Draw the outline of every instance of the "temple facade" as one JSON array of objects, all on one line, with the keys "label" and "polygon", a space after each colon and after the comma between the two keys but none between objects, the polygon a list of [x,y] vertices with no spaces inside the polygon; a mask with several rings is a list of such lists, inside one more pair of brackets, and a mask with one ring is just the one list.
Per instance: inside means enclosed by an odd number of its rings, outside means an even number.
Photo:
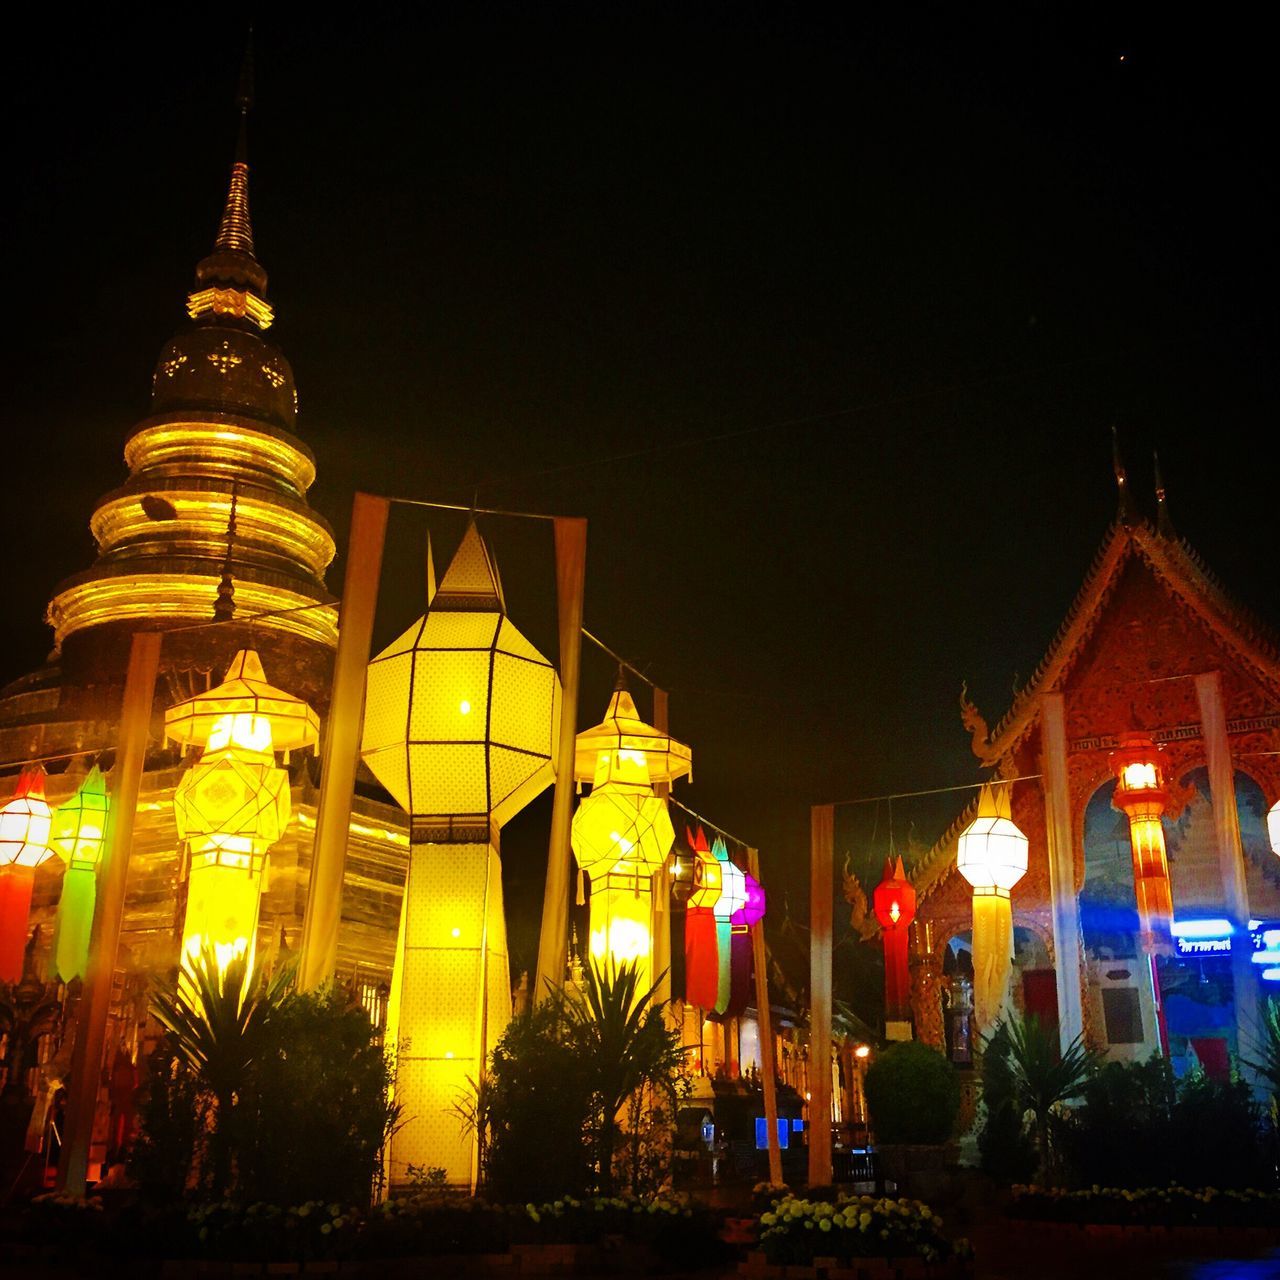
[{"label": "temple facade", "polygon": [[[1268,840],[1266,814],[1280,794],[1280,646],[1265,626],[1234,601],[1172,527],[1161,488],[1157,521],[1142,520],[1129,506],[1123,469],[1117,464],[1122,506],[1071,609],[1038,670],[993,729],[967,700],[962,706],[974,753],[1011,801],[1012,820],[1028,840],[1026,873],[1012,889],[1013,955],[994,958],[1006,982],[1000,1012],[1033,1013],[1057,1026],[1064,1046],[1077,1036],[1117,1061],[1164,1052],[1179,1072],[1197,1064],[1216,1075],[1250,1052],[1258,999],[1280,976],[1280,966],[1266,963],[1280,938],[1280,863]],[[978,810],[977,798],[912,871],[919,902],[912,960],[912,1011],[916,1035],[967,1065],[990,1027],[978,1025],[973,998],[974,973],[993,959],[974,955],[973,890],[956,869],[957,841]],[[1136,807],[1129,787],[1141,774],[1152,800]],[[1170,897],[1171,907],[1150,908],[1152,885]]]},{"label": "temple facade", "polygon": [[[324,582],[335,544],[329,525],[306,501],[317,464],[299,429],[298,399],[290,364],[269,335],[275,318],[251,225],[242,97],[240,140],[212,252],[199,263],[185,303],[186,322],[160,353],[152,379],[151,413],[130,431],[123,449],[128,478],[99,501],[90,518],[98,558],[54,588],[47,610],[55,647],[43,667],[0,690],[0,771],[9,776],[31,764],[44,765],[50,804],[67,800],[95,761],[107,774],[112,767],[130,639],[136,630],[164,631],[149,747],[132,852],[107,1056],[112,1083],[104,1082],[90,1175],[122,1135],[117,1121],[158,1030],[147,1015],[150,979],[178,965],[190,861],[175,824],[174,793],[192,755],[165,739],[164,710],[220,682],[237,650],[256,648],[270,683],[309,702],[324,723],[337,633],[337,603]],[[50,961],[53,920],[65,868],[53,857],[37,869],[23,979],[0,987],[0,1066],[6,1119],[1,1167],[9,1167],[18,1130],[35,1167],[52,1163],[49,1103],[66,1073],[80,983],[59,984]],[[337,972],[380,1021],[385,1016],[408,849],[405,815],[390,804],[357,793],[350,830]],[[256,947],[259,961],[280,964],[301,940],[318,797],[318,754],[312,748],[287,758],[292,810],[285,833],[269,850]]]}]

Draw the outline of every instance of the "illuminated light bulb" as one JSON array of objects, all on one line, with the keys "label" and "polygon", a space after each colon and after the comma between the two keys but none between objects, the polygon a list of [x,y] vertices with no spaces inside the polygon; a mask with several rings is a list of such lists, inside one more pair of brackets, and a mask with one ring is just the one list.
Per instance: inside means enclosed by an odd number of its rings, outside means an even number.
[{"label": "illuminated light bulb", "polygon": [[899,903],[895,900],[891,905],[889,913],[892,923],[897,924],[900,918],[901,913]]},{"label": "illuminated light bulb", "polygon": [[461,929],[455,926],[451,931],[451,936],[454,938],[459,938],[461,935]]},{"label": "illuminated light bulb", "polygon": [[471,702],[464,700],[459,703],[459,710],[461,715],[465,716],[469,714],[471,710]]},{"label": "illuminated light bulb", "polygon": [[868,1057],[870,1053],[870,1047],[864,1043],[856,1047],[854,1051],[856,1057],[860,1059],[864,1059]]},{"label": "illuminated light bulb", "polygon": [[1122,769],[1122,781],[1125,788],[1131,790],[1146,790],[1155,789],[1159,786],[1155,764],[1150,762],[1139,762],[1124,765]]}]

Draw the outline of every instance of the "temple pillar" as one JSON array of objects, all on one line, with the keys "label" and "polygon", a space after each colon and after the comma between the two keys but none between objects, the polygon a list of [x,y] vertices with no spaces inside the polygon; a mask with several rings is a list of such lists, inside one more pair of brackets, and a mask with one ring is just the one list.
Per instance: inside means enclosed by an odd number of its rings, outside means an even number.
[{"label": "temple pillar", "polygon": [[1234,780],[1234,770],[1228,736],[1220,672],[1215,671],[1195,676],[1196,694],[1200,709],[1224,903],[1233,930],[1231,955],[1234,1005],[1238,1055],[1247,1056],[1258,1033],[1257,987],[1252,964],[1252,949],[1249,931],[1250,910]]},{"label": "temple pillar", "polygon": [[1063,1050],[1083,1034],[1084,1024],[1081,973],[1082,952],[1080,915],[1074,875],[1074,844],[1069,792],[1064,700],[1062,693],[1042,694],[1041,736],[1042,740],[1042,790],[1044,801],[1060,1044]]},{"label": "temple pillar", "polygon": [[946,1053],[946,1042],[941,999],[941,966],[934,952],[931,922],[918,920],[912,925],[913,945],[910,969],[911,977],[910,1004],[916,1039],[942,1052]]}]

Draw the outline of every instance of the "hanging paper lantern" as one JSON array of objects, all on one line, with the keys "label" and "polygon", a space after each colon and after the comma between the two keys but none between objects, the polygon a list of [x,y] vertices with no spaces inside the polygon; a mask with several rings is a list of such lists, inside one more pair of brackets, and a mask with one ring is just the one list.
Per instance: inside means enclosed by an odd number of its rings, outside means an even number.
[{"label": "hanging paper lantern", "polygon": [[1267,812],[1266,820],[1270,846],[1274,854],[1280,857],[1280,801],[1276,801]]},{"label": "hanging paper lantern", "polygon": [[1010,892],[1026,872],[1028,864],[1028,840],[1012,821],[1008,788],[984,785],[980,793],[977,814],[958,839],[957,868],[973,887],[973,944],[975,1016],[980,1030],[988,1030],[999,1015],[1005,1001],[1012,960],[1013,934]]},{"label": "hanging paper lantern", "polygon": [[105,780],[96,763],[72,797],[54,811],[51,830],[51,844],[67,865],[55,918],[53,952],[56,974],[65,983],[85,976],[96,898],[96,875],[104,847],[109,804]]},{"label": "hanging paper lantern", "polygon": [[647,724],[640,719],[633,699],[619,675],[619,681],[602,722],[576,735],[574,775],[577,781],[598,783],[602,763],[609,765],[605,781],[617,774],[625,781],[629,766],[640,765],[645,771],[646,785],[669,784],[681,777],[692,777],[691,749],[665,732]]},{"label": "hanging paper lantern", "polygon": [[906,876],[901,856],[895,863],[886,858],[882,879],[873,892],[873,908],[880,926],[885,960],[885,997],[886,1021],[901,1022],[909,1019],[910,980],[908,946],[909,928],[916,915],[916,891]]},{"label": "hanging paper lantern", "polygon": [[722,884],[722,866],[712,854],[703,831],[700,826],[695,832],[686,830],[688,847],[694,860],[692,887],[688,899],[685,920],[685,996],[687,1003],[705,1010],[714,1010],[719,990],[719,969],[716,922],[713,906],[719,900]]},{"label": "hanging paper lantern", "polygon": [[214,731],[245,744],[261,740],[264,723],[270,727],[265,731],[274,750],[288,752],[317,743],[319,736],[319,719],[314,710],[303,700],[276,688],[267,682],[259,655],[252,648],[236,652],[221,684],[169,708],[165,713],[166,736],[183,745],[205,747]]},{"label": "hanging paper lantern", "polygon": [[711,850],[721,869],[721,891],[713,907],[716,925],[718,978],[715,1012],[722,1015],[727,1014],[732,997],[733,917],[746,903],[745,874],[731,861],[723,837],[716,836]]},{"label": "hanging paper lantern", "polygon": [[397,1093],[410,1117],[390,1142],[390,1180],[396,1186],[407,1180],[409,1164],[444,1168],[451,1185],[470,1185],[476,1153],[474,1135],[461,1133],[450,1109],[484,1069],[485,1058],[508,1022],[511,1007],[498,829],[551,783],[558,741],[560,686],[553,666],[508,618],[497,567],[473,520],[436,591],[430,586],[427,612],[371,661],[368,666],[361,757],[410,818],[409,860],[386,1034],[389,1043],[399,1043]]},{"label": "hanging paper lantern", "polygon": [[648,780],[646,755],[636,751],[600,751],[592,791],[580,804],[572,823],[571,843],[581,871],[591,876],[589,945],[592,958],[599,965],[635,964],[638,972],[637,991],[648,992],[652,974],[652,879],[667,857],[675,837],[665,801],[654,794]]},{"label": "hanging paper lantern", "polygon": [[176,742],[203,747],[199,760],[186,772],[175,793],[174,808],[179,836],[188,844],[190,864],[182,943],[182,957],[193,961],[205,947],[212,947],[222,966],[238,955],[253,963],[263,878],[269,849],[284,833],[291,810],[288,772],[276,765],[275,752],[312,746],[318,739],[319,721],[306,702],[267,683],[258,653],[249,648],[236,654],[221,684],[172,708],[166,714],[166,731]]},{"label": "hanging paper lantern", "polygon": [[16,982],[21,980],[35,870],[53,854],[50,844],[51,812],[45,796],[45,771],[41,765],[22,770],[12,796],[0,809],[0,981]]},{"label": "hanging paper lantern", "polygon": [[1119,747],[1111,753],[1110,762],[1117,779],[1113,802],[1114,807],[1126,814],[1129,824],[1136,897],[1141,931],[1146,935],[1154,932],[1167,933],[1172,922],[1173,908],[1162,816],[1168,800],[1160,760],[1161,749],[1146,734],[1130,733],[1123,736]]},{"label": "hanging paper lantern", "polygon": [[762,921],[766,914],[767,906],[767,896],[762,884],[748,872],[744,874],[745,903],[733,917],[733,923],[753,926]]}]

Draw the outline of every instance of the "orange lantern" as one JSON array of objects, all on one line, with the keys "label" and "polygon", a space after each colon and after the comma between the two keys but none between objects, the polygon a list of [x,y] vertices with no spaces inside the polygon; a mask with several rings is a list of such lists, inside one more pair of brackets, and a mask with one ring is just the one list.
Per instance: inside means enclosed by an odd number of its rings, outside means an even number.
[{"label": "orange lantern", "polygon": [[1161,819],[1167,803],[1161,760],[1161,749],[1147,734],[1129,733],[1122,737],[1119,747],[1111,753],[1110,764],[1118,779],[1112,805],[1127,816],[1129,823],[1136,895],[1141,931],[1145,937],[1168,936],[1173,916],[1173,908],[1164,833]]}]

